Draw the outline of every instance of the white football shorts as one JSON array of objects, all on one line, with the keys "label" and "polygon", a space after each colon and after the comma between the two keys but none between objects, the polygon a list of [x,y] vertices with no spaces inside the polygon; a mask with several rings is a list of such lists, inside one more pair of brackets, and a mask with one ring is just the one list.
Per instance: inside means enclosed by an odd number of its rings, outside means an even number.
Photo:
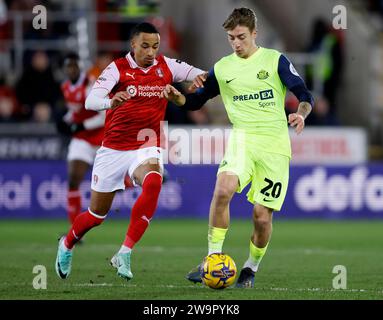
[{"label": "white football shorts", "polygon": [[72,138],[68,147],[67,161],[78,160],[84,161],[90,165],[92,165],[94,161],[96,154],[97,150],[101,147],[95,146],[84,140],[76,138]]},{"label": "white football shorts", "polygon": [[148,147],[135,150],[122,151],[111,149],[103,146],[98,149],[93,167],[92,176],[91,189],[98,192],[111,192],[125,189],[124,178],[127,173],[134,182],[133,175],[134,171],[143,163],[152,158],[157,159],[160,165],[161,172],[163,172],[163,149],[156,147]]}]

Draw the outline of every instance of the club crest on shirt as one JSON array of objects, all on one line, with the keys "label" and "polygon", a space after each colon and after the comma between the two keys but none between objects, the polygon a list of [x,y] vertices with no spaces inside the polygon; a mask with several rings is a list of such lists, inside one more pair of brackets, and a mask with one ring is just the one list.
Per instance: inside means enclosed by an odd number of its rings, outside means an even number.
[{"label": "club crest on shirt", "polygon": [[164,76],[163,72],[161,68],[157,68],[156,71],[157,76],[162,77],[160,78],[164,77]]},{"label": "club crest on shirt", "polygon": [[269,78],[269,73],[267,71],[263,70],[262,70],[258,72],[257,77],[260,80],[267,80],[265,79]]}]

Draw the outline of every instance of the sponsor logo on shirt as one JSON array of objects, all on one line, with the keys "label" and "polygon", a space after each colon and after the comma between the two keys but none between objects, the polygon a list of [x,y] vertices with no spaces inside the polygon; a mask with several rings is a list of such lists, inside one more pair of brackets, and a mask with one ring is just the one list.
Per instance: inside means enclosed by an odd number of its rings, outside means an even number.
[{"label": "sponsor logo on shirt", "polygon": [[127,87],[126,90],[131,97],[132,97],[136,96],[137,92],[137,88],[133,85],[131,85]]},{"label": "sponsor logo on shirt", "polygon": [[99,82],[104,81],[108,80],[104,77],[101,76],[97,78],[99,79],[96,80],[96,83],[101,83]]},{"label": "sponsor logo on shirt", "polygon": [[165,86],[153,85],[155,86],[145,85],[139,85],[137,86],[131,85],[126,88],[126,90],[132,98],[136,96],[141,97],[145,97],[150,98],[155,97],[159,97],[161,93],[165,88]]},{"label": "sponsor logo on shirt", "polygon": [[258,100],[265,100],[272,99],[274,98],[273,91],[272,89],[268,90],[261,91],[257,93],[241,95],[233,96],[233,100],[234,102],[239,101]]}]

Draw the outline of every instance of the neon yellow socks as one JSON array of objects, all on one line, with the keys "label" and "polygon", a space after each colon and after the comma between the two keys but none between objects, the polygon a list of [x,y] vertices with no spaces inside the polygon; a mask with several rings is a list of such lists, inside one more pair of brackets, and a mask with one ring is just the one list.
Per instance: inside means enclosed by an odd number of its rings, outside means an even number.
[{"label": "neon yellow socks", "polygon": [[212,254],[213,253],[221,253],[226,234],[228,230],[229,229],[218,228],[210,226],[209,225],[208,236],[208,255]]},{"label": "neon yellow socks", "polygon": [[[221,253],[222,251],[223,245],[225,238],[228,229],[226,229],[209,226],[208,235],[208,254],[217,253]],[[257,272],[260,263],[267,250],[268,244],[263,248],[259,248],[254,245],[250,239],[249,251],[250,251],[248,260],[244,263],[244,268],[249,267],[252,271]]]},{"label": "neon yellow socks", "polygon": [[250,240],[250,251],[248,260],[245,262],[244,267],[244,268],[248,267],[248,268],[252,269],[253,272],[257,272],[259,265],[262,259],[266,252],[268,245],[268,243],[265,248],[260,248],[256,247]]}]

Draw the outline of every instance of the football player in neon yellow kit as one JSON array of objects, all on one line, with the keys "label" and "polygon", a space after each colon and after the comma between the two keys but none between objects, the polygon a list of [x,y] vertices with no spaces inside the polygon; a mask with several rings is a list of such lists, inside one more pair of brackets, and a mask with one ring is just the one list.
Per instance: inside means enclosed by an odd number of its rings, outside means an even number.
[{"label": "football player in neon yellow kit", "polygon": [[[278,51],[257,46],[256,41],[257,29],[255,12],[247,8],[240,8],[234,10],[223,24],[234,53],[221,59],[208,74],[196,78],[193,83],[198,89],[196,93],[184,96],[169,84],[162,93],[167,99],[188,110],[196,110],[202,107],[206,101],[220,94],[233,127],[226,152],[218,171],[216,184],[210,209],[208,239],[208,254],[222,252],[223,243],[229,226],[229,204],[235,192],[241,192],[251,181],[251,187],[247,195],[249,201],[254,204],[253,215],[254,229],[250,241],[249,257],[241,271],[236,286],[241,288],[254,287],[254,276],[269,244],[272,231],[272,221],[273,211],[280,211],[287,191],[291,153],[291,149],[287,123],[294,127],[297,133],[301,133],[305,125],[305,119],[312,110],[313,99],[304,82],[288,59]],[[300,102],[297,112],[292,114],[286,119],[284,107],[285,96],[287,88],[294,93]],[[187,279],[194,282],[201,282],[199,267],[187,274]]]}]

